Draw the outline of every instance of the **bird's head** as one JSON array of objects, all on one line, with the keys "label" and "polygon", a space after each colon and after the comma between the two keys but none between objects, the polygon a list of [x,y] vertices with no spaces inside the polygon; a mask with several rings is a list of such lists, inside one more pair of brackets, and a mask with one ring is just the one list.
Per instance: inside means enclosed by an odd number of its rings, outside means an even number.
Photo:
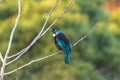
[{"label": "bird's head", "polygon": [[55,33],[59,31],[60,29],[56,27],[54,27],[50,29],[53,33]]}]

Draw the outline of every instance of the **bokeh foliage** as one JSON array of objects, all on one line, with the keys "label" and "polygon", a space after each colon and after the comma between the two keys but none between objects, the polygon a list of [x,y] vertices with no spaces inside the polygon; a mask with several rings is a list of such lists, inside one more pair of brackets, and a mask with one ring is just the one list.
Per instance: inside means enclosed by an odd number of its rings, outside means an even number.
[{"label": "bokeh foliage", "polygon": [[[75,0],[74,4],[67,14],[64,15],[63,18],[54,25],[62,29],[70,39],[71,43],[73,43],[92,29],[93,26],[97,23],[99,23],[99,25],[95,31],[88,37],[77,45],[77,46],[73,48],[71,55],[71,59],[72,61],[70,65],[65,65],[63,59],[63,55],[58,55],[48,59],[34,63],[28,67],[22,69],[8,76],[6,76],[6,80],[15,80],[16,76],[21,80],[118,80],[120,79],[119,74],[120,76],[120,39],[120,10],[118,13],[114,13],[109,15],[104,12],[102,7],[104,3],[104,0]],[[55,0],[22,0],[21,5],[21,15],[17,29],[16,29],[10,54],[11,55],[19,51],[23,48],[26,47],[39,32],[41,29],[47,15],[49,11]],[[9,37],[15,21],[17,14],[17,0],[13,1],[9,0],[6,0],[2,3],[0,3],[0,50],[4,56],[4,54],[7,48]],[[53,53],[57,51],[52,36],[52,34],[49,30],[32,48],[17,61],[9,66],[8,66],[6,71],[9,71],[17,67],[30,61],[30,60],[45,56]],[[60,0],[57,7],[51,17],[47,25],[47,27],[52,23],[67,5],[69,1],[70,0]]]}]

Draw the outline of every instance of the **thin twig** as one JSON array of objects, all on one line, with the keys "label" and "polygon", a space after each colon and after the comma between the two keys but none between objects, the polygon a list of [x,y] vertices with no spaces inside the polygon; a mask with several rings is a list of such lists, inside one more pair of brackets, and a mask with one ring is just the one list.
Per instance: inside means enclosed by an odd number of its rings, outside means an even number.
[{"label": "thin twig", "polygon": [[4,1],[5,0],[0,0],[0,3]]},{"label": "thin twig", "polygon": [[0,51],[0,58],[3,64],[3,57]]},{"label": "thin twig", "polygon": [[76,46],[76,45],[84,39],[94,31],[98,25],[98,23],[95,24],[95,25],[88,34],[87,34],[75,42],[72,47]]},{"label": "thin twig", "polygon": [[43,26],[41,32],[40,30],[39,35],[42,33],[45,28],[48,21],[51,15],[56,7],[59,0],[56,0],[54,4],[49,13]]},{"label": "thin twig", "polygon": [[[18,68],[4,74],[4,75],[8,75],[18,70],[30,65],[31,64],[35,62],[43,60],[51,57],[56,55],[60,53],[62,51],[58,51],[58,52],[51,54],[42,58],[39,58],[31,61],[26,64],[21,66],[22,67],[18,67]],[[87,34],[75,42],[72,46],[73,47],[74,47],[80,42],[83,40],[94,31],[98,24],[97,24],[91,29],[91,31],[87,33],[89,34]]]},{"label": "thin twig", "polygon": [[18,0],[18,14],[13,28],[11,32],[11,33],[9,41],[7,51],[6,49],[5,57],[4,57],[1,69],[1,73],[0,73],[2,80],[4,79],[4,73],[6,65],[7,58],[10,51],[13,38],[14,34],[15,31],[18,24],[19,18],[20,18],[21,6],[21,2],[20,4],[21,0]]},{"label": "thin twig", "polygon": [[55,21],[54,19],[54,22],[41,34],[43,36],[55,23],[59,21],[57,20],[60,20],[63,16],[69,9],[72,5],[73,0],[70,1],[70,2],[64,10],[59,16]]},{"label": "thin twig", "polygon": [[8,75],[12,73],[17,71],[18,70],[30,65],[31,64],[38,61],[46,59],[60,53],[60,50],[59,52],[51,54],[52,55],[44,56],[46,57],[36,59],[31,61],[24,65],[20,67],[18,67],[18,68],[6,73],[4,73],[4,75]]},{"label": "thin twig", "polygon": [[[30,49],[31,45],[29,46],[24,50],[21,51],[22,53],[16,57],[16,58],[11,61],[5,64],[8,65],[14,62],[20,58],[26,51]],[[9,58],[9,57],[8,56],[8,58]]]},{"label": "thin twig", "polygon": [[[6,64],[7,65],[8,65],[14,62],[21,57],[24,53],[28,51],[35,42],[47,32],[58,20],[62,18],[62,17],[68,10],[71,6],[72,4],[72,0],[70,2],[64,10],[56,20],[44,31],[41,35],[37,35],[37,37],[35,37],[33,41],[32,41],[30,45],[29,45],[25,48],[19,52],[15,54],[16,55],[17,54],[19,55],[14,59]],[[14,56],[14,55],[13,55],[9,57],[7,58],[10,58]]]},{"label": "thin twig", "polygon": [[6,57],[8,55],[11,48],[12,41],[13,39],[14,33],[18,24],[18,23],[20,16],[21,11],[20,6],[20,0],[18,0],[18,15],[16,19],[15,23],[10,36],[8,47],[6,53]]},{"label": "thin twig", "polygon": [[[50,17],[56,7],[59,0],[56,0],[47,17],[46,17],[46,20],[42,28],[42,30],[39,33],[27,47],[23,49],[19,52],[13,55],[8,57],[8,58],[12,58],[19,55],[22,55],[31,48],[32,45],[35,44],[36,41],[41,37],[41,34],[43,31]],[[22,53],[23,53],[23,54]]]}]

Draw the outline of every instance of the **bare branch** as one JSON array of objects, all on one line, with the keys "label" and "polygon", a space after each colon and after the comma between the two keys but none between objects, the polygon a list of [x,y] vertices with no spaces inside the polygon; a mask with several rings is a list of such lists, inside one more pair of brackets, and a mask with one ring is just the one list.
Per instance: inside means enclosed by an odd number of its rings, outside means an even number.
[{"label": "bare branch", "polygon": [[96,28],[98,24],[97,22],[95,25],[88,34],[87,34],[75,42],[72,47],[76,46],[76,45],[84,39],[93,32]]},{"label": "bare branch", "polygon": [[[64,10],[60,15],[41,35],[38,34],[34,39],[27,47],[23,49],[24,49],[17,53],[16,54],[9,57],[8,58],[11,58],[17,56],[16,58],[6,64],[6,65],[10,64],[16,61],[17,59],[19,59],[24,53],[27,52],[31,47],[40,38],[60,19],[62,18],[62,16],[68,11],[69,8],[71,7],[72,4],[72,0],[70,2]],[[18,55],[18,56],[17,55]]]},{"label": "bare branch", "polygon": [[39,34],[40,35],[43,31],[44,30],[47,23],[52,13],[56,7],[57,4],[59,0],[56,0],[54,4],[49,13],[43,26],[42,29]]},{"label": "bare branch", "polygon": [[16,72],[16,71],[21,69],[27,66],[28,66],[33,63],[39,61],[49,58],[56,55],[60,53],[61,51],[54,53],[44,57],[43,58],[39,58],[31,61],[24,65],[20,67],[18,67],[18,68],[6,73],[4,73],[4,75],[8,75],[14,72]]},{"label": "bare branch", "polygon": [[12,30],[9,41],[8,47],[6,53],[6,57],[7,57],[11,48],[12,41],[14,34],[15,31],[18,24],[18,23],[20,16],[21,7],[20,6],[20,0],[18,0],[18,17],[17,15],[16,21]]},{"label": "bare branch", "polygon": [[1,71],[0,75],[2,79],[3,80],[4,78],[4,73],[6,65],[7,58],[10,51],[13,38],[14,34],[15,31],[18,24],[19,19],[20,17],[21,5],[20,1],[21,3],[21,0],[18,0],[18,14],[13,28],[11,32],[10,39],[9,38],[8,48],[7,48],[5,56],[2,63]]},{"label": "bare branch", "polygon": [[0,58],[3,63],[3,57],[0,51]]},{"label": "bare branch", "polygon": [[[27,47],[23,49],[19,52],[13,55],[8,57],[8,59],[15,57],[22,53],[24,53],[24,51],[29,49],[29,44]],[[36,41],[37,41],[35,37],[33,41],[33,42]],[[31,44],[32,44],[32,43],[31,42]]]},{"label": "bare branch", "polygon": [[[8,58],[12,58],[17,56],[19,57],[16,58],[17,61],[17,58],[18,58],[30,49],[33,44],[35,44],[36,41],[41,37],[41,33],[42,33],[50,17],[52,13],[56,7],[57,4],[59,0],[56,0],[48,15],[46,18],[46,20],[43,26],[41,31],[39,33],[33,40],[27,47],[23,49],[19,52],[13,55],[8,57]],[[18,56],[18,55],[19,55],[20,56]]]},{"label": "bare branch", "polygon": [[4,1],[5,0],[0,0],[0,3]]},{"label": "bare branch", "polygon": [[[26,64],[21,66],[22,67],[18,67],[18,68],[4,74],[4,75],[8,75],[18,70],[30,65],[31,64],[35,62],[43,60],[51,57],[56,55],[60,53],[62,51],[58,51],[58,52],[51,54],[42,58],[40,58],[33,60]],[[91,29],[91,31],[87,33],[89,34],[87,34],[75,42],[72,46],[73,47],[74,47],[80,42],[83,40],[95,30],[98,24],[97,24]]]},{"label": "bare branch", "polygon": [[54,21],[45,31],[41,34],[42,36],[54,25],[57,21],[58,23],[58,19],[59,21],[63,16],[69,9],[72,5],[72,1],[74,0],[71,0],[70,2],[64,10],[59,16],[55,21],[54,19]]}]

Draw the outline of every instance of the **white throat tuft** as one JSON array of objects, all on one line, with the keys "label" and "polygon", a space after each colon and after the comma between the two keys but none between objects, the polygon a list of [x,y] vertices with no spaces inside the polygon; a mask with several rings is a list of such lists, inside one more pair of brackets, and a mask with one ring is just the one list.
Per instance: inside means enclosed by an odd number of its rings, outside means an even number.
[{"label": "white throat tuft", "polygon": [[53,34],[53,37],[55,37],[55,34]]}]

